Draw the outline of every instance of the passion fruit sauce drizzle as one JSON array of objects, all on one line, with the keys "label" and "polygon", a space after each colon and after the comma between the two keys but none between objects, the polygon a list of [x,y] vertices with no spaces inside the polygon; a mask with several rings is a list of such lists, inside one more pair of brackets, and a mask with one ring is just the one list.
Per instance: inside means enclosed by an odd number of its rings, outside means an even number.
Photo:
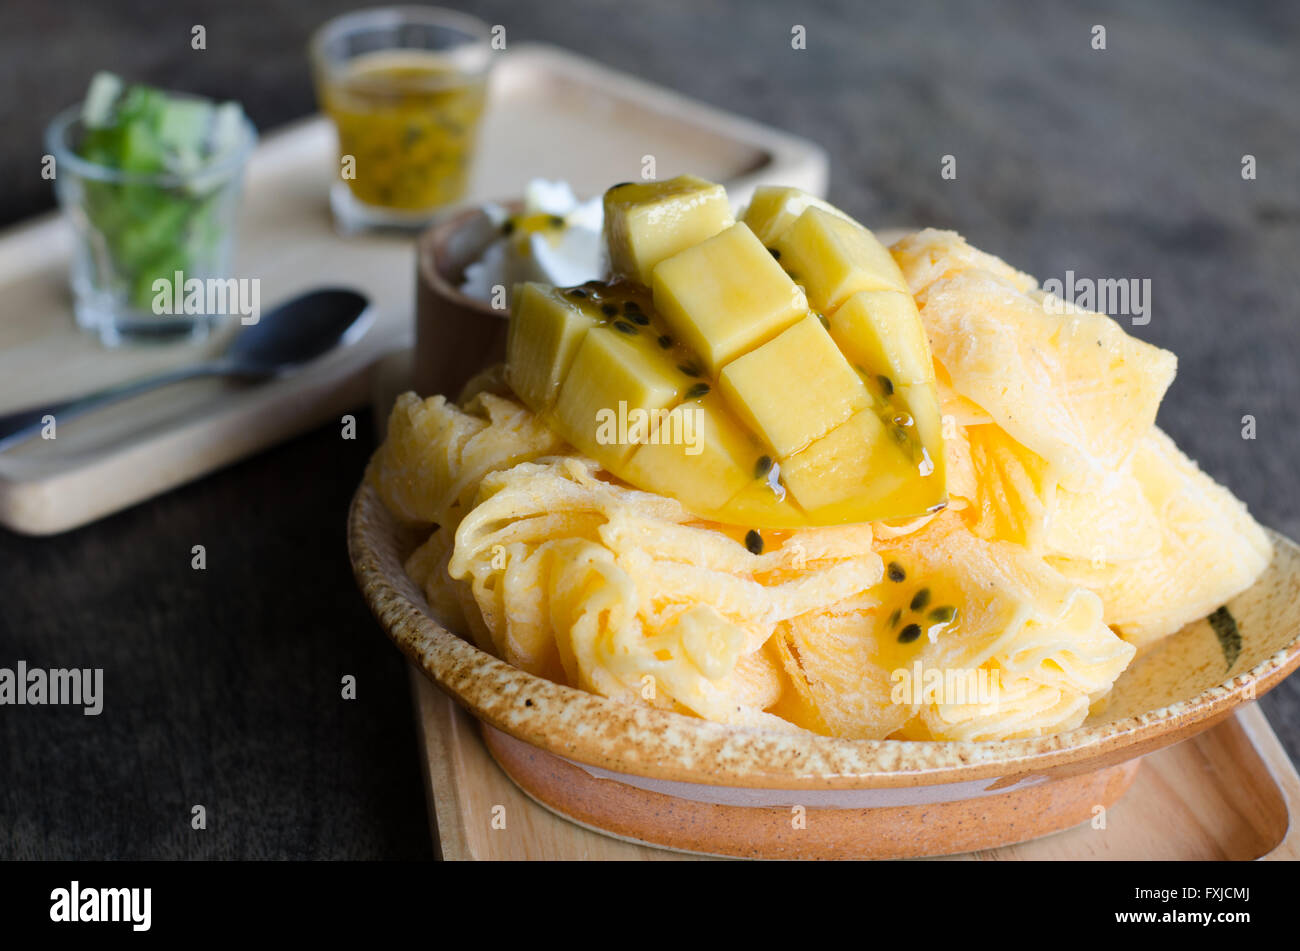
[{"label": "passion fruit sauce drizzle", "polygon": [[365,173],[345,180],[350,190],[362,202],[396,209],[423,210],[443,205],[464,195],[476,131],[484,107],[486,83],[482,76],[468,76],[453,68],[442,56],[427,50],[383,50],[361,55],[351,61],[344,74],[322,83],[323,108],[336,121],[340,156],[353,156]]},{"label": "passion fruit sauce drizzle", "polygon": [[891,378],[882,374],[872,374],[854,363],[854,368],[864,383],[872,400],[872,408],[893,440],[912,461],[921,476],[929,476],[934,470],[934,466],[923,443],[910,410],[901,400]]},{"label": "passion fruit sauce drizzle", "polygon": [[[561,289],[562,295],[600,325],[609,327],[629,337],[643,337],[654,341],[659,349],[665,351],[684,379],[682,404],[703,398],[716,388],[716,380],[708,374],[704,363],[696,353],[673,336],[665,321],[655,311],[649,290],[638,283],[625,280],[609,282],[593,280],[576,287]],[[780,480],[780,468],[772,454],[758,453],[754,465],[755,479],[767,485],[777,502],[783,501],[788,493]],[[756,446],[764,445],[761,437],[746,426],[733,413],[727,412],[727,422],[738,430],[748,433]]]},{"label": "passion fruit sauce drizzle", "polygon": [[906,665],[929,643],[934,643],[959,627],[962,614],[958,586],[939,575],[922,575],[918,570],[886,552],[881,555],[886,561],[884,575],[877,587],[881,604],[877,612],[877,641],[881,647],[881,660],[890,669]]}]

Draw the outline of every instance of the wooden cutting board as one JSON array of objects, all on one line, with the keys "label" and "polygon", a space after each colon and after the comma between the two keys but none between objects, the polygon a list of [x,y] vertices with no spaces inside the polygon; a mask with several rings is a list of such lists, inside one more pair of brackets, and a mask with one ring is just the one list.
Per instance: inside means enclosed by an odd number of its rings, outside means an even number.
[{"label": "wooden cutting board", "polygon": [[[1257,704],[1251,703],[1220,725],[1192,739],[1146,757],[1130,790],[1107,814],[1104,830],[1085,825],[1025,843],[955,857],[966,860],[1207,860],[1300,859],[1300,778]],[[435,848],[447,860],[681,860],[702,858],[615,839],[560,818],[523,794],[494,762],[480,738],[477,722],[414,668],[410,670]],[[494,808],[504,806],[505,828],[493,828]]]},{"label": "wooden cutting board", "polygon": [[[234,273],[261,279],[262,311],[305,289],[326,284],[356,286],[374,301],[376,321],[365,338],[282,381],[253,387],[209,379],[176,385],[58,426],[55,440],[35,439],[0,453],[0,523],[22,533],[47,534],[70,529],[150,497],[345,413],[366,401],[370,368],[381,355],[410,345],[416,276],[411,236],[375,234],[345,237],[334,232],[326,194],[336,168],[333,130],[325,118],[315,117],[265,136],[248,166]],[[728,184],[733,200],[744,201],[755,184],[771,180],[823,193],[828,164],[822,149],[784,133],[706,106],[550,46],[522,45],[503,54],[494,71],[469,201],[516,196],[536,176],[567,180],[579,194],[597,193],[614,181],[639,177],[644,155],[654,154],[659,178],[689,171]],[[201,359],[223,345],[228,333],[197,345],[103,349],[95,338],[75,328],[66,280],[72,235],[63,219],[52,213],[0,235],[0,412],[46,403]]]}]

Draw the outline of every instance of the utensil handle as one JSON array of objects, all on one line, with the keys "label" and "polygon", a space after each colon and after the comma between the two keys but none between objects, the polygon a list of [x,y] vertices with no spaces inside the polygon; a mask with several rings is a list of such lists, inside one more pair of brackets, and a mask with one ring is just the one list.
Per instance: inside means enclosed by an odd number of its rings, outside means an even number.
[{"label": "utensil handle", "polygon": [[222,362],[211,362],[185,367],[153,376],[107,387],[101,390],[65,401],[19,410],[0,416],[0,449],[24,440],[35,434],[42,426],[47,415],[60,422],[111,403],[169,384],[203,376],[220,375],[230,372],[230,368]]}]

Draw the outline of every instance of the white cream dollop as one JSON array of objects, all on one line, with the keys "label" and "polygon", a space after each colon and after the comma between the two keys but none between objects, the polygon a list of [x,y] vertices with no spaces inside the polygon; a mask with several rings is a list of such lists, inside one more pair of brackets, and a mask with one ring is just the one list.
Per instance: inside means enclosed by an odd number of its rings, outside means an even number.
[{"label": "white cream dollop", "polygon": [[458,251],[470,262],[465,266],[461,292],[478,299],[491,300],[494,286],[503,285],[508,296],[514,284],[534,280],[563,288],[602,278],[604,268],[602,247],[603,205],[601,195],[580,203],[567,183],[534,179],[525,188],[523,211],[513,219],[521,223],[537,216],[550,216],[564,220],[562,225],[536,230],[524,228],[505,234],[504,227],[511,217],[505,208],[492,202],[481,206],[480,214],[467,225]]}]

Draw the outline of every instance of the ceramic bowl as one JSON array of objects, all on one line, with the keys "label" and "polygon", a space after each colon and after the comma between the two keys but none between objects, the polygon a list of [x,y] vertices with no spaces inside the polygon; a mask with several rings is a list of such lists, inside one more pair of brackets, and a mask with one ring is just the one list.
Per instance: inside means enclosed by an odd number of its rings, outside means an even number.
[{"label": "ceramic bowl", "polygon": [[[1264,693],[1300,664],[1300,548],[1276,534],[1273,563],[1255,585],[1229,603],[1243,641],[1230,664],[1210,624],[1199,620],[1142,654],[1118,680],[1104,710],[1073,731],[1039,738],[991,742],[861,741],[733,727],[673,713],[616,702],[538,678],[485,653],[440,621],[401,566],[424,536],[397,523],[364,484],[355,496],[349,519],[349,548],[358,583],[385,632],[420,670],[479,719],[488,750],[514,782],[545,807],[588,828],[655,846],[718,855],[770,858],[886,858],[959,853],[1024,841],[1087,821],[1119,799],[1135,778],[1141,756],[1199,733],[1224,719],[1235,707]],[[430,230],[420,242],[415,386],[421,394],[454,393],[479,368],[503,357],[505,316],[457,292],[456,237],[471,211]]]},{"label": "ceramic bowl", "polygon": [[413,663],[482,722],[485,743],[503,769],[525,792],[555,812],[588,827],[648,844],[708,854],[773,858],[881,858],[956,853],[1022,841],[1081,823],[1118,799],[1132,782],[1142,755],[1195,735],[1225,718],[1235,707],[1266,692],[1300,664],[1300,548],[1274,533],[1275,558],[1257,584],[1228,603],[1241,633],[1240,652],[1229,666],[1218,638],[1205,620],[1193,623],[1142,654],[1118,680],[1105,710],[1075,730],[1045,737],[991,742],[864,741],[733,727],[647,707],[631,706],[538,678],[489,655],[440,622],[401,565],[424,537],[395,521],[370,487],[359,488],[349,516],[349,548],[358,584],[385,631]]}]

